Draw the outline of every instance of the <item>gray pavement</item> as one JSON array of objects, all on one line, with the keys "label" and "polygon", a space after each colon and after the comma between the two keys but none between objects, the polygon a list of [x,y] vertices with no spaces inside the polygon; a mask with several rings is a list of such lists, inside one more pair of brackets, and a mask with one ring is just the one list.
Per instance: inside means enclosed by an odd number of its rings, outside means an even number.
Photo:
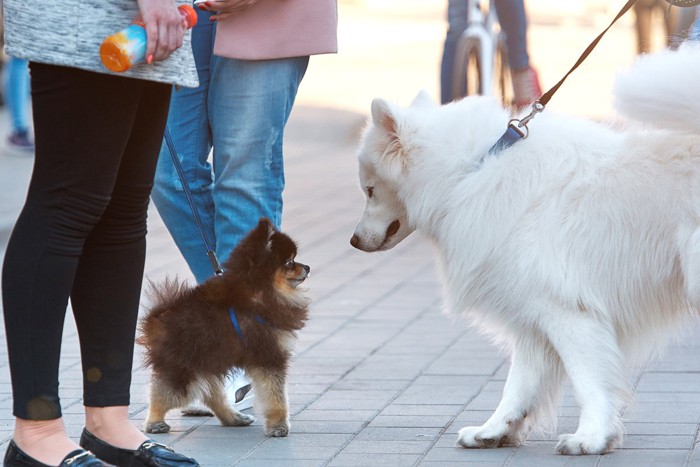
[{"label": "gray pavement", "polygon": [[[556,435],[573,431],[579,411],[569,387],[564,393],[555,434],[531,434],[526,444],[518,448],[467,450],[454,447],[457,431],[463,426],[483,423],[496,407],[508,368],[508,356],[462,322],[441,315],[441,290],[430,245],[416,233],[390,252],[367,254],[352,249],[348,242],[363,206],[363,196],[358,187],[354,151],[369,99],[389,91],[405,104],[420,87],[434,91],[442,12],[416,0],[407,0],[400,15],[352,2],[341,2],[348,19],[341,24],[341,37],[347,43],[346,54],[313,60],[289,125],[286,143],[286,174],[284,228],[300,245],[299,259],[313,268],[307,284],[313,299],[310,322],[301,333],[288,390],[291,403],[292,431],[287,439],[267,439],[259,420],[247,428],[224,428],[212,417],[185,417],[174,411],[168,416],[172,432],[152,437],[198,459],[205,466],[443,466],[469,464],[487,466],[700,466],[700,453],[696,452],[700,419],[700,329],[696,326],[686,331],[662,358],[631,373],[636,398],[624,415],[626,430],[624,448],[606,456],[568,457],[555,455]],[[0,251],[22,203],[32,164],[31,156],[0,152]],[[68,430],[77,438],[83,426],[79,356],[75,327],[69,312],[61,360],[61,396]],[[546,81],[557,63],[570,64],[570,56],[546,55],[546,37],[566,26],[566,40],[582,44],[599,30],[595,24],[571,22],[536,9],[531,35],[535,37],[537,56]],[[157,281],[168,275],[191,276],[155,210],[150,211],[146,276]],[[384,43],[367,40],[350,41],[356,31],[369,31],[381,23],[395,32],[399,26],[422,28],[427,39],[398,55],[399,38]],[[12,434],[11,395],[5,345],[0,346],[0,453],[4,450]],[[604,114],[608,96],[599,96],[600,89],[582,92],[574,85],[567,91],[562,90],[561,107],[570,102],[571,112],[597,116]],[[140,426],[147,411],[148,372],[142,367],[140,349],[136,356],[132,393],[131,418]],[[625,51],[616,50],[617,56],[608,56],[578,73],[601,80],[615,73],[606,63],[627,61]],[[0,139],[8,129],[6,112],[0,112]],[[616,34],[631,44],[625,24]],[[380,55],[397,59],[383,64],[373,60]],[[432,68],[412,64],[408,55]],[[372,80],[373,69],[384,79]],[[590,95],[602,103],[592,105]]]}]

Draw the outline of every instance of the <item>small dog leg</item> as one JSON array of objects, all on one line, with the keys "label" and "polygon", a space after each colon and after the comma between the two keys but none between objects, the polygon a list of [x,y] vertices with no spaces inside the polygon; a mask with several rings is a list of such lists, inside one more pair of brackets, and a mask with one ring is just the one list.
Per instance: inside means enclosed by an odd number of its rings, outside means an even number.
[{"label": "small dog leg", "polygon": [[168,385],[164,383],[154,375],[152,379],[150,390],[150,397],[149,410],[144,429],[148,433],[166,433],[170,431],[170,427],[164,420],[166,413],[171,409],[179,406],[177,399]]},{"label": "small dog leg", "polygon": [[274,437],[285,437],[289,434],[290,426],[286,388],[286,375],[284,370],[279,371],[261,370],[249,370],[247,374],[251,377],[256,396],[256,401],[259,407],[264,414],[265,418],[265,431],[267,436]]},{"label": "small dog leg", "polygon": [[209,388],[209,392],[205,397],[203,401],[214,413],[219,419],[223,426],[247,426],[251,424],[255,421],[255,417],[241,413],[233,409],[229,404],[227,400],[224,388],[224,384],[222,380],[218,380],[210,384]]},{"label": "small dog leg", "polygon": [[205,417],[205,416],[209,417],[214,416],[211,410],[205,407],[197,405],[189,405],[181,410],[182,415],[192,417]]}]

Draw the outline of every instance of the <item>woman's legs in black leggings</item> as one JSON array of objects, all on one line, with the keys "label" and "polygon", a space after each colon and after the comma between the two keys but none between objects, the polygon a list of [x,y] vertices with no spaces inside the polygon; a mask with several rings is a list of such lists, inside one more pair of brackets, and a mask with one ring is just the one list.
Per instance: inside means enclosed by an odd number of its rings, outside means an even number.
[{"label": "woman's legs in black leggings", "polygon": [[139,107],[117,176],[110,202],[100,220],[86,240],[78,266],[71,294],[71,301],[79,333],[84,377],[84,405],[99,407],[103,406],[128,405],[134,346],[134,339],[145,260],[146,215],[158,156],[162,142],[168,108],[171,87],[156,83],[143,82]]},{"label": "woman's legs in black leggings", "polygon": [[170,86],[161,84],[60,67],[31,63],[32,96],[36,145],[35,165],[26,202],[9,241],[3,266],[2,292],[14,401],[13,414],[23,420],[53,420],[62,416],[58,393],[58,365],[65,310],[70,296],[79,332],[85,379],[84,395],[86,406],[128,406],[135,329],[145,252],[146,210],[169,104]]}]

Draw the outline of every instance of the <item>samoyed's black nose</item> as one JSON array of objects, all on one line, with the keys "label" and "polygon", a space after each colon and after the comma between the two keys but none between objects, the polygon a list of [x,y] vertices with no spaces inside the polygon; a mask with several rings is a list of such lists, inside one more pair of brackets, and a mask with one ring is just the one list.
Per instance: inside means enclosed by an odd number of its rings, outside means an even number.
[{"label": "samoyed's black nose", "polygon": [[353,235],[350,241],[351,246],[352,246],[359,249],[359,238],[357,235]]},{"label": "samoyed's black nose", "polygon": [[386,233],[386,237],[388,238],[392,236],[397,233],[400,228],[400,223],[398,220],[394,220],[388,227]]}]

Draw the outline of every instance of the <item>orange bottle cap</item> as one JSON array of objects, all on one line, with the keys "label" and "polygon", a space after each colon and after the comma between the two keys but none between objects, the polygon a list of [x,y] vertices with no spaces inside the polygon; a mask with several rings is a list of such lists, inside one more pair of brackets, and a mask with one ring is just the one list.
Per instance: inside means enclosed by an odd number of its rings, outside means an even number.
[{"label": "orange bottle cap", "polygon": [[116,43],[109,41],[105,41],[101,44],[100,51],[101,60],[105,67],[114,72],[122,72],[128,70],[132,64],[128,54]]},{"label": "orange bottle cap", "polygon": [[178,7],[178,8],[185,19],[186,23],[187,23],[188,29],[193,28],[197,24],[198,18],[197,13],[191,5],[186,4]]}]

